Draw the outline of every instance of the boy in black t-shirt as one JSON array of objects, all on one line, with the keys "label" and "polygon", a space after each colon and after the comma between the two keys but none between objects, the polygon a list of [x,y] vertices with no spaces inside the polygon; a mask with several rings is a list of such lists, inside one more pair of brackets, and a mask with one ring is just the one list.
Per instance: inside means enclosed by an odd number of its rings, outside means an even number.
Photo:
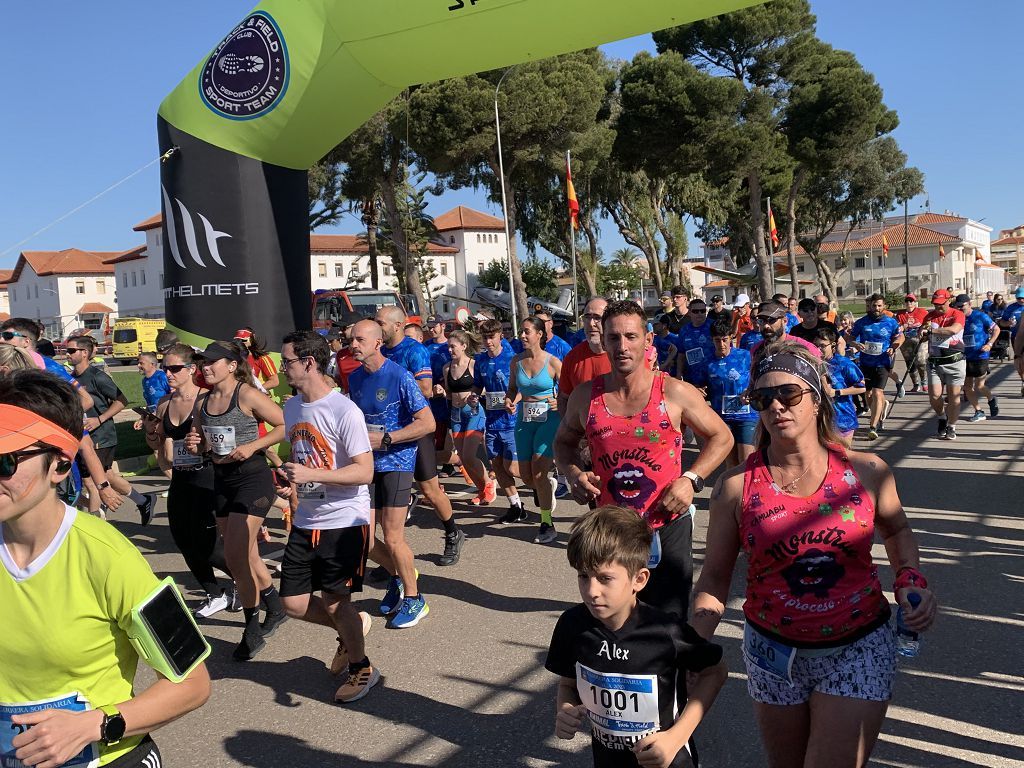
[{"label": "boy in black t-shirt", "polygon": [[[590,719],[594,764],[597,768],[628,766],[658,766],[662,768],[697,768],[697,755],[691,736],[728,676],[720,646],[705,642],[685,621],[639,602],[636,597],[651,575],[646,566],[651,554],[652,530],[634,511],[607,505],[586,513],[573,526],[568,545],[568,561],[578,573],[578,584],[583,603],[563,613],[554,630],[545,667],[561,677],[557,693],[556,736],[572,740],[586,717]],[[687,691],[687,673],[695,673],[693,686]]]}]

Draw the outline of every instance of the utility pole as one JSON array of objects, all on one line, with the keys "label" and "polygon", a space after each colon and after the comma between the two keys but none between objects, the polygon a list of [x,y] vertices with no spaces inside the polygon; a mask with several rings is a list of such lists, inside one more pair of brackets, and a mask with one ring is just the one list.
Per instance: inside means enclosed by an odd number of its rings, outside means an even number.
[{"label": "utility pole", "polygon": [[909,228],[908,215],[908,200],[904,199],[904,254],[905,276],[905,293],[910,294],[910,272],[908,242],[909,240],[908,233]]}]

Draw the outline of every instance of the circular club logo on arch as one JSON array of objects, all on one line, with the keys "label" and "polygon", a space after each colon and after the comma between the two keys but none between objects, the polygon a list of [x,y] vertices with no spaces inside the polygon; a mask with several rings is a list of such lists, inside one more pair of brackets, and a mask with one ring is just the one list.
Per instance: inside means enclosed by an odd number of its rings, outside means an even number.
[{"label": "circular club logo on arch", "polygon": [[262,116],[275,108],[287,90],[290,71],[287,49],[279,27],[271,15],[264,11],[258,11],[245,18],[217,47],[206,61],[200,74],[199,89],[202,100],[213,112],[230,119],[247,120]]}]

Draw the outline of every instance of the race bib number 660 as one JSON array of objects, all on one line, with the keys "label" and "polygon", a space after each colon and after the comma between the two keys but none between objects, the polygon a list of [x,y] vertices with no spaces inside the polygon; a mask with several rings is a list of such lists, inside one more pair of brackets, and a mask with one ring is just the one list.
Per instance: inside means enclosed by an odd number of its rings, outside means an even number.
[{"label": "race bib number 660", "polygon": [[580,699],[588,711],[594,737],[609,749],[626,750],[639,740],[659,729],[658,683],[655,675],[606,674],[577,663],[577,688]]}]

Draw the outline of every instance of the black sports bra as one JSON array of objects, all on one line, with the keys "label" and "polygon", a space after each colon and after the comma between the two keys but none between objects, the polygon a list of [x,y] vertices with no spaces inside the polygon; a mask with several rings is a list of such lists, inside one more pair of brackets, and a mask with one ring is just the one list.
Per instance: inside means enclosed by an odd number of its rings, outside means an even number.
[{"label": "black sports bra", "polygon": [[474,378],[470,371],[468,363],[463,374],[457,379],[452,379],[452,368],[450,363],[448,374],[448,387],[449,393],[464,393],[472,391],[474,384]]}]

